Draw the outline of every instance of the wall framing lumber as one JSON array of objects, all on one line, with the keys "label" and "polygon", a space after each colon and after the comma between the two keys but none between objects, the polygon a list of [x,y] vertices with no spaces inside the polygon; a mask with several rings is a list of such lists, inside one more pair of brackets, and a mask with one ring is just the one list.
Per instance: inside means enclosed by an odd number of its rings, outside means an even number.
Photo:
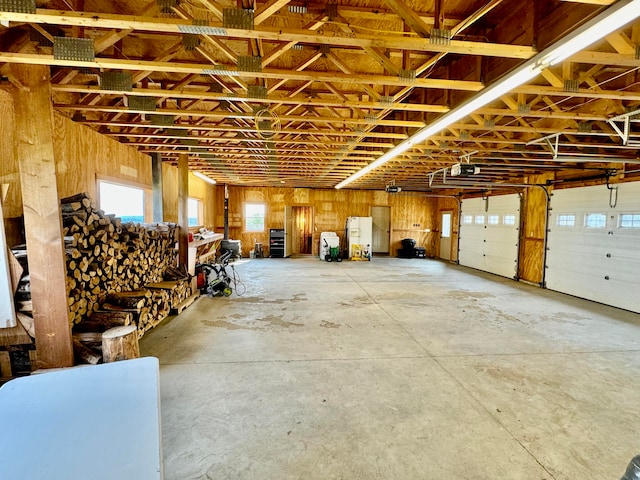
[{"label": "wall framing lumber", "polygon": [[66,271],[60,212],[56,181],[56,167],[53,142],[53,114],[48,67],[12,65],[12,73],[23,86],[14,90],[16,152],[19,164],[24,210],[25,232],[29,255],[28,261],[30,270],[38,363],[38,368],[55,368],[72,366],[74,361],[66,291]]},{"label": "wall framing lumber", "polygon": [[178,161],[178,224],[180,229],[179,236],[179,265],[187,267],[188,263],[188,237],[189,233],[188,216],[189,175],[188,154],[179,154]]}]

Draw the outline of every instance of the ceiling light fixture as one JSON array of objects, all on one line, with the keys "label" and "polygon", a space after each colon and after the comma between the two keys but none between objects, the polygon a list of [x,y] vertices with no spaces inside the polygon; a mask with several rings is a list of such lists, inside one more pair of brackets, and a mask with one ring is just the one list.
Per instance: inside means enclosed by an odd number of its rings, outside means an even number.
[{"label": "ceiling light fixture", "polygon": [[496,82],[486,87],[474,96],[457,107],[423,128],[368,165],[336,185],[336,189],[342,188],[372,171],[447,127],[502,96],[517,87],[531,80],[548,67],[557,64],[634,20],[640,16],[640,0],[621,0],[564,38],[530,59],[520,66]]},{"label": "ceiling light fixture", "polygon": [[196,172],[198,171],[192,173],[199,178],[211,184],[216,184],[216,181],[208,176],[200,172]]}]

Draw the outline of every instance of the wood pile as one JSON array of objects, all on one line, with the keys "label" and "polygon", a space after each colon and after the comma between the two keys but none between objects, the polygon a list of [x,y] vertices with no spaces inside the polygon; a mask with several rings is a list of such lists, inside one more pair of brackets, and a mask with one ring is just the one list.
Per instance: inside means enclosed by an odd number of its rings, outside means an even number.
[{"label": "wood pile", "polygon": [[[120,292],[137,291],[149,283],[163,282],[165,270],[173,268],[177,262],[177,252],[175,248],[179,228],[174,224],[145,224],[121,223],[120,219],[92,207],[92,203],[87,194],[82,193],[61,200],[61,207],[67,267],[67,287],[71,324],[76,324],[100,309],[109,296]],[[138,328],[143,330],[148,323],[155,324],[166,316],[164,305],[150,305],[140,312]]]},{"label": "wood pile", "polygon": [[[172,310],[179,311],[194,300],[198,293],[192,290],[191,279],[184,267],[176,268],[178,253],[175,247],[178,240],[178,226],[171,223],[147,224],[122,223],[120,219],[94,208],[88,194],[82,193],[60,200],[67,272],[66,281],[70,322],[73,329],[73,344],[77,363],[99,363],[102,359],[102,333],[114,327],[135,325],[138,338],[165,319]],[[30,343],[29,348],[34,348],[30,337],[35,337],[26,247],[22,245],[13,249],[12,266],[16,309],[20,323],[20,343]],[[14,335],[5,339],[5,345],[18,343]],[[1,358],[3,369],[0,376],[7,370],[4,352]]]}]

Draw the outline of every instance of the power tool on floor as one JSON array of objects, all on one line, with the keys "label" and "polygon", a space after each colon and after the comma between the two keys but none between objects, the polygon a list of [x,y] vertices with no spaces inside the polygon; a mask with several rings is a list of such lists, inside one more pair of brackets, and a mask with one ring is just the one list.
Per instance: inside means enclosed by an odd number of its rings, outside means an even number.
[{"label": "power tool on floor", "polygon": [[[202,293],[207,293],[212,296],[222,295],[229,297],[233,292],[232,286],[233,279],[227,270],[232,253],[229,249],[221,256],[216,264],[203,264],[199,265],[199,271],[204,275],[202,286],[198,281],[198,286]],[[234,272],[235,278],[235,272],[233,266],[229,266]]]}]

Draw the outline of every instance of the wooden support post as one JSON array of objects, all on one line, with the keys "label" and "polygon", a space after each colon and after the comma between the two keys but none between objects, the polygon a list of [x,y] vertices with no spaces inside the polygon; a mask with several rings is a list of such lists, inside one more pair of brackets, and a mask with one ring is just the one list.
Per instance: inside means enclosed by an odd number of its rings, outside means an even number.
[{"label": "wooden support post", "polygon": [[14,79],[23,86],[14,90],[15,130],[16,152],[19,163],[29,267],[39,368],[55,368],[72,366],[74,360],[66,290],[66,271],[60,211],[56,182],[56,168],[53,143],[53,114],[48,66],[24,65],[12,64],[11,69]]},{"label": "wooden support post", "polygon": [[188,175],[189,171],[188,162],[188,154],[179,154],[178,161],[178,214],[179,236],[179,264],[188,269]]},{"label": "wooden support post", "polygon": [[163,211],[163,187],[162,164],[162,158],[160,153],[151,153],[152,167],[152,184],[153,206],[153,222],[164,222]]}]

